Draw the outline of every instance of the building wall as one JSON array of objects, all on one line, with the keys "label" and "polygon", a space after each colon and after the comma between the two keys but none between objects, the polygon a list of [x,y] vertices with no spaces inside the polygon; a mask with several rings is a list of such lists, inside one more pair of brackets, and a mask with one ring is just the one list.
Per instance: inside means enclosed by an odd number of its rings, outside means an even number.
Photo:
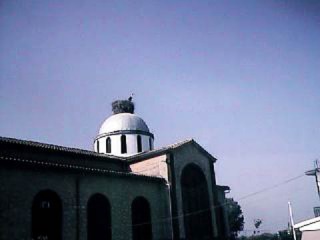
[{"label": "building wall", "polygon": [[320,239],[320,230],[316,230],[318,231],[306,231],[302,233],[302,237],[301,240],[313,240]]},{"label": "building wall", "polygon": [[142,174],[149,176],[160,176],[166,180],[167,182],[168,180],[168,174],[167,155],[165,154],[163,155],[151,158],[138,162],[131,164],[130,163],[130,168],[133,173],[137,173]]},{"label": "building wall", "polygon": [[229,234],[229,229],[228,214],[226,206],[226,201],[225,192],[222,190],[218,190],[217,192],[217,196],[218,204],[220,204],[222,206],[224,218],[223,219],[219,219],[220,222],[224,224],[224,233],[221,233],[225,236],[228,236]]},{"label": "building wall", "polygon": [[[137,154],[137,136],[139,135],[141,136],[142,148],[142,152],[152,150],[153,146],[153,138],[149,136],[141,134],[123,134],[126,136],[127,148],[127,153],[122,155],[121,150],[121,135],[118,135],[104,136],[94,141],[94,151],[98,152],[97,143],[98,140],[99,142],[99,153],[106,153],[106,140],[109,136],[111,140],[111,152],[110,154],[118,156],[130,156],[134,154]],[[149,139],[151,139],[151,150],[150,148]]]},{"label": "building wall", "polygon": [[[212,189],[212,174],[211,169],[209,164],[213,164],[207,157],[199,152],[199,150],[191,145],[187,145],[178,149],[174,153],[174,172],[176,187],[177,211],[177,216],[183,216],[183,207],[182,203],[183,203],[181,187],[181,175],[184,168],[186,166],[189,164],[196,164],[201,169],[205,176],[208,185],[209,199],[210,204],[213,205],[214,203],[214,198]],[[184,218],[182,217],[178,217],[179,225],[179,231],[180,239],[185,239]],[[213,210],[211,210],[212,222],[213,226],[212,226],[214,237],[218,237],[218,233],[216,221],[215,214]]]},{"label": "building wall", "polygon": [[[214,196],[219,203],[225,204],[225,195],[224,191],[217,191],[213,192],[212,186],[216,184],[212,182],[212,178],[215,178],[214,173],[214,167],[209,165],[214,163],[206,156],[198,151],[193,145],[187,145],[172,152],[173,156],[174,168],[170,173],[173,174],[176,188],[175,194],[176,194],[177,217],[179,224],[179,236],[181,240],[185,238],[183,211],[181,185],[180,186],[182,170],[189,164],[195,164],[200,167],[206,178],[206,181],[208,185],[209,199],[211,206],[214,206]],[[130,168],[132,172],[136,172],[151,176],[160,176],[167,180],[169,184],[168,187],[172,187],[172,180],[169,175],[170,161],[170,154],[165,154],[159,156],[130,164]],[[227,208],[223,207],[224,219],[219,219],[220,223],[225,225],[223,227],[224,233],[220,232],[219,235],[228,236],[229,230],[226,209]],[[222,238],[222,236],[218,236],[218,224],[216,219],[216,215],[213,208],[211,212],[214,236],[217,238]]]},{"label": "building wall", "polygon": [[[0,239],[31,239],[31,217],[33,199],[39,191],[49,189],[57,193],[62,200],[63,216],[63,239],[87,239],[87,211],[86,211],[88,199],[95,193],[100,193],[106,196],[111,204],[112,222],[112,233],[113,239],[131,239],[131,203],[135,197],[142,196],[146,198],[149,202],[151,210],[152,228],[154,239],[170,239],[171,227],[170,222],[159,222],[160,219],[169,219],[168,193],[166,186],[163,182],[145,178],[120,176],[83,172],[73,172],[57,169],[40,169],[22,168],[18,166],[1,166],[0,171]],[[79,217],[79,221],[77,221],[77,212]],[[79,192],[77,196],[77,188]]]}]

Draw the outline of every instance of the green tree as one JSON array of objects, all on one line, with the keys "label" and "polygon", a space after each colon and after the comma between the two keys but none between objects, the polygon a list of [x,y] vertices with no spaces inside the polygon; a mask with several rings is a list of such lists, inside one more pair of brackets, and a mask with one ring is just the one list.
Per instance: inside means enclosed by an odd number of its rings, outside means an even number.
[{"label": "green tree", "polygon": [[244,224],[244,218],[243,213],[239,204],[231,198],[227,198],[226,201],[226,206],[228,214],[228,218],[230,231],[230,239],[232,240],[237,238],[239,232],[243,230]]},{"label": "green tree", "polygon": [[281,230],[283,231],[279,231],[278,234],[280,239],[283,240],[292,240],[294,239],[292,234],[289,232],[287,231],[289,230]]},{"label": "green tree", "polygon": [[[286,230],[281,230],[283,231],[279,231],[278,234],[274,233],[265,233],[257,235],[247,236],[243,236],[239,237],[239,240],[294,240],[292,234]],[[300,234],[298,234],[297,237],[298,240],[302,239],[301,238]]]}]

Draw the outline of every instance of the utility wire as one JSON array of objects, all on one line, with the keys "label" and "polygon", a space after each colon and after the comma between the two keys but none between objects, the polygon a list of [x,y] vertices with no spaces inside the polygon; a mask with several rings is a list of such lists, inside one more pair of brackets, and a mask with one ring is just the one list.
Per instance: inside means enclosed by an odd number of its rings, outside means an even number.
[{"label": "utility wire", "polygon": [[273,185],[269,187],[264,188],[255,192],[251,193],[239,198],[238,201],[244,200],[251,197],[265,192],[281,186],[293,181],[294,181],[304,176],[305,176],[305,174],[301,174],[301,175],[296,176],[281,182]]},{"label": "utility wire", "polygon": [[[202,209],[184,214],[178,215],[174,217],[163,218],[152,222],[152,223],[158,223],[170,221],[178,219],[184,217],[188,217],[193,215],[197,215],[208,211],[215,210],[216,208],[226,206],[230,204],[228,203],[222,203],[224,204],[214,205],[210,205],[212,206],[206,209]],[[301,174],[301,175],[296,176],[283,181],[273,185],[269,187],[264,188],[258,191],[245,195],[244,196],[239,198],[238,201],[244,200],[254,196],[279,187],[283,185],[287,184],[291,182],[299,179],[304,176],[305,176],[305,174]],[[145,222],[143,223],[135,224],[129,226],[138,226],[150,224],[151,222]]]}]

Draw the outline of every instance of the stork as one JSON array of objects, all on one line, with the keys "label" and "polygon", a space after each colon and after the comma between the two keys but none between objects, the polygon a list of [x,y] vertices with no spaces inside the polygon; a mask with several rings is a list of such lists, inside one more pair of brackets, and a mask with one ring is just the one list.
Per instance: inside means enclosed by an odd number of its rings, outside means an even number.
[{"label": "stork", "polygon": [[134,94],[134,93],[132,93],[128,99],[131,103],[133,98]]}]

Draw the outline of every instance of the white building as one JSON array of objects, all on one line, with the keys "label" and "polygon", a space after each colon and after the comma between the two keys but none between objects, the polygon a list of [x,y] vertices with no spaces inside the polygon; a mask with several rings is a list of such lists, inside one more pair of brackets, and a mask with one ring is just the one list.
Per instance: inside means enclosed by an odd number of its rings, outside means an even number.
[{"label": "white building", "polygon": [[297,229],[302,232],[302,235],[301,240],[316,240],[320,239],[320,217],[316,217],[296,224],[294,226],[295,229]]}]

